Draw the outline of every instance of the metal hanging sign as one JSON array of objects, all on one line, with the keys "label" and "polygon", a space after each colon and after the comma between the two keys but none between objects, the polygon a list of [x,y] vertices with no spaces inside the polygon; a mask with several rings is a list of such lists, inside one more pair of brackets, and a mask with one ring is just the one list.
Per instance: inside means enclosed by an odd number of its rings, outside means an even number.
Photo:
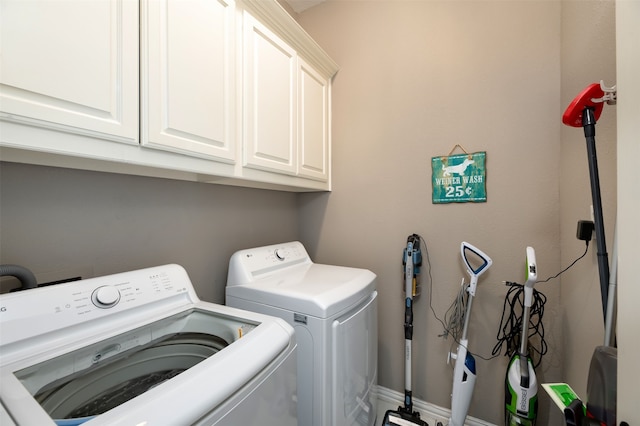
[{"label": "metal hanging sign", "polygon": [[[432,157],[432,200],[433,204],[459,202],[486,202],[487,198],[486,191],[486,152],[469,153],[461,154],[436,157]],[[457,144],[454,148],[459,147],[464,151],[465,150]]]}]

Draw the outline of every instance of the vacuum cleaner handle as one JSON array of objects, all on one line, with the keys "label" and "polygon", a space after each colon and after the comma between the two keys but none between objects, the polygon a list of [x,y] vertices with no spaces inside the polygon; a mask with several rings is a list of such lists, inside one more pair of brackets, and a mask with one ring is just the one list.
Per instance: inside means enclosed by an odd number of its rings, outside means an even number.
[{"label": "vacuum cleaner handle", "polygon": [[[524,302],[522,322],[522,332],[519,351],[520,357],[520,372],[523,383],[529,383],[529,371],[527,359],[528,355],[527,341],[529,324],[530,311],[533,301],[533,288],[537,278],[537,267],[535,255],[535,250],[529,246],[526,249],[526,280],[524,286]],[[522,385],[528,388],[528,384],[526,386]]]},{"label": "vacuum cleaner handle", "polygon": [[413,253],[414,247],[412,241],[408,241],[405,251],[405,270],[404,274],[405,282],[405,319],[404,323],[405,341],[405,407],[410,411],[412,410],[411,389],[412,391],[411,374],[411,359],[412,347],[413,325],[413,298],[412,300],[414,274]]},{"label": "vacuum cleaner handle", "polygon": [[526,249],[526,279],[524,287],[524,291],[525,297],[524,303],[525,307],[531,307],[533,298],[533,287],[537,280],[537,268],[535,251],[532,247],[528,246]]},{"label": "vacuum cleaner handle", "polygon": [[405,287],[405,320],[404,324],[405,340],[405,399],[403,412],[413,415],[412,389],[411,377],[413,322],[413,299],[414,291],[417,285],[417,276],[419,272],[419,267],[421,263],[420,244],[420,237],[416,234],[412,234],[407,239],[407,245],[403,252],[403,256]]},{"label": "vacuum cleaner handle", "polygon": [[594,115],[594,122],[598,120],[602,112],[605,101],[609,105],[615,105],[617,101],[617,93],[616,86],[610,87],[605,87],[603,80],[598,83],[594,83],[588,86],[580,93],[575,97],[566,109],[563,115],[562,120],[563,124],[573,127],[584,127],[584,119],[583,115],[586,108],[592,108]]},{"label": "vacuum cleaner handle", "polygon": [[573,127],[583,127],[583,115],[584,109],[588,107],[594,109],[595,120],[597,121],[601,114],[604,106],[604,102],[594,102],[593,99],[604,97],[604,92],[599,83],[593,83],[585,88],[581,93],[574,98],[565,111],[562,118],[563,124]]}]

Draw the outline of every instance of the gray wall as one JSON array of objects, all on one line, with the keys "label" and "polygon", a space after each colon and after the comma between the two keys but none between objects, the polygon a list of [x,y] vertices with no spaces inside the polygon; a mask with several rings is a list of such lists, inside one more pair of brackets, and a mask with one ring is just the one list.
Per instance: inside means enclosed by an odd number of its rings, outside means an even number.
[{"label": "gray wall", "polygon": [[185,267],[201,299],[224,304],[224,291],[229,258],[235,250],[297,239],[298,218],[295,194],[152,178],[17,164],[1,162],[0,170],[0,262],[20,264],[31,269],[41,283],[67,275],[98,276],[168,263],[178,263]]},{"label": "gray wall", "polygon": [[[456,346],[438,335],[443,331],[432,310],[442,319],[458,290],[461,278],[466,275],[459,254],[459,243],[465,239],[488,253],[495,260],[492,268],[481,277],[473,309],[469,334],[471,351],[488,359],[494,346],[506,290],[503,280],[522,281],[526,245],[535,247],[541,279],[553,275],[584,251],[584,243],[575,240],[576,221],[588,218],[590,198],[584,140],[581,129],[564,129],[560,117],[571,99],[586,85],[602,78],[611,82],[615,76],[613,2],[431,1],[327,1],[298,15],[298,20],[341,67],[333,82],[333,190],[332,194],[303,194],[300,199],[302,240],[312,249],[317,261],[366,267],[378,274],[380,298],[379,323],[379,384],[402,392],[404,385],[403,309],[401,252],[408,234],[416,232],[425,237],[432,265],[432,282],[423,270],[423,295],[416,301],[415,314],[413,396],[449,408],[452,370],[446,363],[447,352]],[[586,368],[602,326],[598,287],[573,294],[582,281],[573,277],[566,289],[557,279],[535,287],[547,295],[544,322],[549,351],[537,372],[540,382],[571,380],[583,396]],[[487,151],[487,203],[437,206],[431,203],[431,157],[447,154],[456,143],[471,151]],[[469,414],[496,423],[503,423],[503,381],[508,359],[503,356],[487,361],[478,358],[478,381]],[[603,189],[610,212],[615,204],[615,148],[603,149]],[[560,412],[541,394],[540,424],[562,424]],[[575,268],[593,280],[595,254],[591,250],[588,259]],[[583,39],[598,41],[594,55]],[[579,326],[584,316],[596,318]],[[581,339],[584,345],[566,347]],[[588,73],[587,66],[602,61]]]}]

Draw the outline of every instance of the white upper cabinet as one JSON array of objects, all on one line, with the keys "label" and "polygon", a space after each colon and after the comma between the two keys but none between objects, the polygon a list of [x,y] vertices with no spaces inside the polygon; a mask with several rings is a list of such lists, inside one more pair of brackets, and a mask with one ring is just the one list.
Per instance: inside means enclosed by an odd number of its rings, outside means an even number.
[{"label": "white upper cabinet", "polygon": [[[130,0],[111,1],[105,0],[32,1],[2,0],[0,4],[0,37],[2,41],[0,55],[0,119],[10,123],[24,124],[75,134],[88,134],[94,137],[127,143],[137,144],[139,139],[138,122],[138,3]],[[48,146],[53,152],[59,147]]]},{"label": "white upper cabinet", "polygon": [[299,104],[298,134],[299,134],[298,174],[304,177],[321,181],[328,181],[330,153],[329,149],[330,113],[329,109],[330,103],[330,78],[324,77],[302,59],[300,59],[298,76],[299,82],[298,96]]},{"label": "white upper cabinet", "polygon": [[244,111],[244,165],[248,167],[296,175],[297,157],[297,84],[297,59],[295,50],[252,16],[245,11],[243,20],[244,28],[244,95],[243,99]]},{"label": "white upper cabinet", "polygon": [[142,0],[141,40],[141,81],[142,85],[141,130],[143,146],[164,149],[190,155],[232,163],[235,159],[236,87],[235,44],[235,5],[233,1],[217,0]]},{"label": "white upper cabinet", "polygon": [[330,120],[331,80],[338,67],[275,0],[0,0],[0,160],[291,191],[330,191]]},{"label": "white upper cabinet", "polygon": [[244,163],[245,167],[258,169],[295,176],[307,185],[318,185],[325,189],[330,189],[330,102],[331,80],[338,68],[297,24],[285,25],[278,21],[284,11],[277,3],[260,0],[244,0],[243,71],[243,104],[244,112],[243,123]]}]

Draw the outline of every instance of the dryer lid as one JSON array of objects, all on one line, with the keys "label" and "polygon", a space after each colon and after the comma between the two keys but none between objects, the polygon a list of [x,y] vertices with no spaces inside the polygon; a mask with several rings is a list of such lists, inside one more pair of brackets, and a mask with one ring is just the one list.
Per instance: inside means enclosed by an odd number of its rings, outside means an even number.
[{"label": "dryer lid", "polygon": [[247,283],[236,285],[229,285],[226,290],[227,297],[234,297],[320,318],[329,318],[349,308],[370,295],[375,289],[376,274],[365,269],[310,263],[300,265],[290,267],[280,273],[274,273]]}]

